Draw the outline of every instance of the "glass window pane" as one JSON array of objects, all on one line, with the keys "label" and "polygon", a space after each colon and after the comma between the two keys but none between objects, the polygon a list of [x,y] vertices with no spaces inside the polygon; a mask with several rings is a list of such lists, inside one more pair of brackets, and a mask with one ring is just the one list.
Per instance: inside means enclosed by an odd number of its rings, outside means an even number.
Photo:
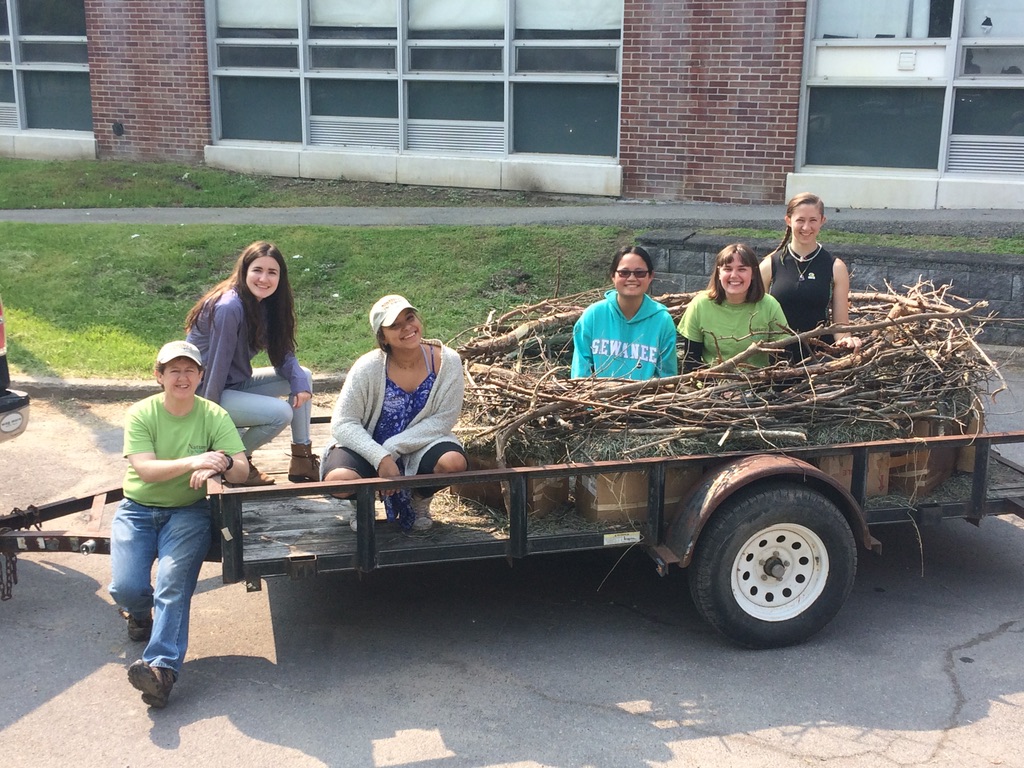
[{"label": "glass window pane", "polygon": [[457,39],[500,39],[504,37],[505,0],[408,0],[408,32],[410,38]]},{"label": "glass window pane", "polygon": [[414,81],[408,83],[408,105],[409,117],[413,119],[460,120],[499,122],[504,121],[503,87],[501,83],[445,82],[430,82]]},{"label": "glass window pane", "polygon": [[10,34],[9,26],[7,4],[7,0],[0,0],[0,35],[5,36]]},{"label": "glass window pane", "polygon": [[218,79],[219,87],[222,136],[226,139],[248,139],[255,140],[301,142],[302,136],[299,81],[295,79],[273,78],[239,78],[223,77]]},{"label": "glass window pane", "polygon": [[19,32],[23,35],[86,36],[84,0],[22,0],[17,6]]},{"label": "glass window pane", "polygon": [[[515,23],[517,30],[560,30],[568,32],[603,30],[614,30],[618,32],[622,25],[623,5],[622,0],[516,0],[515,9],[516,18]],[[568,34],[565,38],[570,39],[576,35]]]},{"label": "glass window pane", "polygon": [[998,37],[1024,37],[1024,4],[1017,0],[964,0],[964,17],[963,36],[969,38],[985,36]]},{"label": "glass window pane", "polygon": [[396,49],[392,48],[348,47],[333,47],[311,46],[310,51],[311,66],[315,69],[359,69],[396,70]]},{"label": "glass window pane", "polygon": [[997,76],[1001,75],[1018,76],[1024,74],[1024,48],[1018,47],[967,47],[964,52],[963,75],[979,74],[989,76]]},{"label": "glass window pane", "polygon": [[617,72],[617,50],[609,48],[553,48],[521,47],[517,50],[517,72],[586,72],[613,73]]},{"label": "glass window pane", "polygon": [[0,70],[0,102],[7,103],[14,103],[15,99],[13,72]]},{"label": "glass window pane", "polygon": [[363,28],[364,27],[394,27],[396,23],[396,5],[394,0],[360,0],[356,2],[349,0],[310,0],[309,4],[310,26]]},{"label": "glass window pane", "polygon": [[218,27],[217,36],[223,38],[273,39],[298,39],[298,29],[263,29],[232,27]]},{"label": "glass window pane", "polygon": [[468,71],[501,72],[503,68],[502,61],[502,49],[494,48],[424,48],[412,47],[410,51],[410,70],[419,72],[430,71],[463,72]]},{"label": "glass window pane", "polygon": [[962,135],[1009,136],[1024,136],[1024,89],[957,89],[954,106],[953,133]]},{"label": "glass window pane", "polygon": [[88,64],[87,47],[86,43],[33,43],[21,42],[20,47],[22,60],[26,62],[58,62]]},{"label": "glass window pane", "polygon": [[12,61],[10,46],[8,41],[0,41],[0,62],[8,63]]},{"label": "glass window pane", "polygon": [[806,164],[827,165],[934,169],[938,167],[938,159],[944,92],[942,88],[813,88],[809,90]]},{"label": "glass window pane", "polygon": [[35,129],[52,129],[92,131],[91,99],[88,73],[82,72],[58,72],[26,71],[22,73],[27,127]]},{"label": "glass window pane", "polygon": [[355,27],[310,26],[309,33],[309,39],[347,39],[370,40],[397,40],[397,29],[393,27],[381,28]]},{"label": "glass window pane", "polygon": [[386,118],[398,118],[398,81],[378,80],[312,80],[310,84],[310,107],[312,116],[340,116]]},{"label": "glass window pane", "polygon": [[218,62],[220,67],[249,67],[294,69],[298,67],[298,51],[295,47],[269,46],[244,46],[222,45],[218,47]]},{"label": "glass window pane", "polygon": [[252,37],[258,36],[250,32],[254,30],[293,30],[297,32],[298,26],[298,4],[291,0],[217,0],[217,20],[219,28],[239,28],[247,31],[243,34],[233,36]]},{"label": "glass window pane", "polygon": [[516,83],[513,91],[514,117],[513,132],[514,152],[520,152],[606,156],[616,157],[618,132],[618,85]]},{"label": "glass window pane", "polygon": [[952,26],[953,0],[819,0],[815,35],[817,39],[839,38],[880,39],[889,38],[920,38],[949,37]]}]

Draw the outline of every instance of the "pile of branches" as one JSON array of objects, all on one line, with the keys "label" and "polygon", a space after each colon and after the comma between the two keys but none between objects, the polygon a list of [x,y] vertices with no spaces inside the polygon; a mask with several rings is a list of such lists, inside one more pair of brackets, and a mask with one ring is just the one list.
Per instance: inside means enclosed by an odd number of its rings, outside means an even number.
[{"label": "pile of branches", "polygon": [[[470,448],[496,455],[500,463],[584,461],[909,437],[916,420],[929,419],[945,424],[947,433],[964,433],[980,409],[978,401],[1000,374],[975,340],[984,323],[984,302],[973,304],[925,281],[902,292],[851,293],[850,325],[818,328],[780,341],[754,344],[735,357],[681,376],[639,382],[599,378],[569,379],[573,325],[586,307],[602,298],[600,290],[516,308],[466,332],[459,348],[466,372],[466,397],[459,433]],[[812,355],[796,364],[785,354],[773,354],[774,364],[760,369],[743,365],[753,354],[778,352],[799,339]],[[827,344],[819,337],[845,331],[855,334],[864,342],[854,354]],[[657,296],[678,322],[695,293]]]}]

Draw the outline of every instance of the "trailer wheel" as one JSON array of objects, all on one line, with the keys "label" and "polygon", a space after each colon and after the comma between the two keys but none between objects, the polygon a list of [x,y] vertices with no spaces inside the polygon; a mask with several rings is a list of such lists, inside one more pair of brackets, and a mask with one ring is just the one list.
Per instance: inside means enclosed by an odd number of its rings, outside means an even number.
[{"label": "trailer wheel", "polygon": [[780,647],[803,642],[824,627],[840,611],[852,587],[856,570],[856,545],[850,527],[839,509],[820,493],[803,486],[777,483],[761,485],[732,497],[715,511],[699,538],[690,568],[690,589],[695,604],[705,620],[734,642],[752,648]]}]

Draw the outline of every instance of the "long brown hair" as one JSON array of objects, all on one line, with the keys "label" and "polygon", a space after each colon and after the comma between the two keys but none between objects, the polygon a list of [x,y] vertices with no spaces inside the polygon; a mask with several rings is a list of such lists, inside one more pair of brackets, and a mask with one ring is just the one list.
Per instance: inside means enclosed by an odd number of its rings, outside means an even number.
[{"label": "long brown hair", "polygon": [[[793,196],[788,202],[785,217],[791,217],[799,206],[808,204],[817,206],[820,215],[824,216],[824,203],[820,197],[812,193],[804,192]],[[778,246],[768,254],[768,257],[772,256],[785,248],[792,239],[792,227],[788,225],[782,239]]]},{"label": "long brown hair", "polygon": [[[211,316],[216,303],[228,290],[234,290],[242,301],[250,345],[257,350],[266,350],[272,364],[276,366],[282,365],[286,354],[295,352],[295,335],[296,323],[293,292],[288,279],[286,262],[276,245],[265,241],[256,241],[248,246],[241,252],[229,277],[216,285],[200,298],[188,313],[185,323],[187,334],[203,315]],[[277,289],[262,302],[266,308],[265,318],[259,306],[261,302],[251,293],[246,282],[246,275],[252,263],[257,259],[265,256],[273,258],[278,264],[280,275]]]},{"label": "long brown hair", "polygon": [[726,298],[726,292],[719,275],[719,268],[729,263],[734,256],[738,256],[742,264],[750,267],[752,271],[751,283],[747,291],[745,303],[755,303],[761,300],[765,294],[764,285],[759,273],[759,265],[758,258],[753,249],[743,243],[734,243],[725,247],[717,254],[714,267],[707,288],[708,296],[718,304],[722,304]]}]

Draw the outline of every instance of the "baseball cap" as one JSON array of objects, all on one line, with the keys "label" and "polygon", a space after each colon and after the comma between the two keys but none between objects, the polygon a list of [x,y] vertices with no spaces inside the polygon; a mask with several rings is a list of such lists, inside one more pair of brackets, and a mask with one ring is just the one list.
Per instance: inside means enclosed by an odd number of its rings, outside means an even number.
[{"label": "baseball cap", "polygon": [[194,345],[186,341],[177,340],[169,342],[160,349],[157,356],[157,364],[165,364],[179,357],[184,357],[192,360],[202,368],[202,360],[200,350]]},{"label": "baseball cap", "polygon": [[417,310],[401,295],[387,295],[378,300],[370,310],[369,317],[371,326],[375,334],[384,326],[389,326],[393,324],[401,313],[407,309]]}]

